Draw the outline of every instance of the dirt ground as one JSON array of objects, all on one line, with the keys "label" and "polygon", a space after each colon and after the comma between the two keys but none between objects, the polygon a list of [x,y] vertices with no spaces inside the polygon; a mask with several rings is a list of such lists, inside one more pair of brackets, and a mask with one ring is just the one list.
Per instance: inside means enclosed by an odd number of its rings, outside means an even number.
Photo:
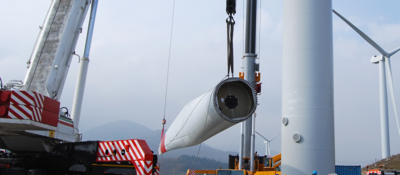
[{"label": "dirt ground", "polygon": [[[380,165],[382,165],[382,169],[395,169],[400,170],[400,154],[396,155],[394,155],[388,158],[384,159],[381,160],[369,165],[369,169],[379,169],[380,167]],[[361,175],[365,175],[366,171],[366,167],[364,167],[363,166]]]}]

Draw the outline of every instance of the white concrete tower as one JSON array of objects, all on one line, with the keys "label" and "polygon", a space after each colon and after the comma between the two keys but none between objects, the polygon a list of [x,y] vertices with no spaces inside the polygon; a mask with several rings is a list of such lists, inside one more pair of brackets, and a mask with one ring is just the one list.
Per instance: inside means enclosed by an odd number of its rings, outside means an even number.
[{"label": "white concrete tower", "polygon": [[284,0],[283,53],[283,86],[282,109],[282,174],[291,175],[310,175],[314,170],[321,174],[335,173],[335,153],[334,130],[334,100],[333,57],[332,20],[332,4],[331,0]]}]

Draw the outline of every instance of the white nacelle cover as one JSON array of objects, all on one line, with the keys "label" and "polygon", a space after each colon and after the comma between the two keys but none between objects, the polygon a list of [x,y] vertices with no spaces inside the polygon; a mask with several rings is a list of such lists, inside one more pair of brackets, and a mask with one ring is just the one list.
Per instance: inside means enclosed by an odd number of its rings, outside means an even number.
[{"label": "white nacelle cover", "polygon": [[372,55],[371,62],[376,64],[380,62],[379,61],[385,60],[384,59],[383,55],[377,55],[379,56],[374,55],[373,57]]},{"label": "white nacelle cover", "polygon": [[161,143],[158,151],[160,155],[168,151],[175,149],[193,146],[201,143],[222,131],[236,124],[245,120],[251,116],[256,109],[257,103],[257,95],[251,82],[238,78],[228,78],[219,83],[215,88],[188,103],[182,110],[171,125],[168,130],[162,137]]}]

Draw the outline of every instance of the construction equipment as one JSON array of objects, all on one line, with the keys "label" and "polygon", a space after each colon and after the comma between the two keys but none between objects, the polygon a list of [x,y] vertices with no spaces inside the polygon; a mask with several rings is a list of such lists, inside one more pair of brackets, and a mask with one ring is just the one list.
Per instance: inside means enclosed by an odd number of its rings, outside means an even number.
[{"label": "construction equipment", "polygon": [[[228,169],[206,170],[196,170],[190,169],[188,170],[186,175],[203,174],[208,174],[223,175],[227,174],[232,175],[276,175],[281,174],[280,170],[281,160],[281,154],[279,154],[272,157],[262,156],[255,155],[255,159],[254,163],[255,167],[254,171],[246,170],[243,166],[240,170],[239,167],[239,156],[237,155],[235,156],[229,155],[229,167]],[[244,160],[244,166],[249,166],[250,164],[250,159],[246,158]]]},{"label": "construction equipment", "polygon": [[[24,81],[13,81],[0,88],[0,149],[10,150],[6,152],[0,152],[0,174],[28,174],[32,175],[47,174],[99,174],[128,173],[132,172],[141,175],[148,175],[159,174],[159,167],[157,163],[157,155],[154,155],[145,141],[134,139],[111,141],[90,141],[82,142],[82,136],[78,129],[80,112],[89,57],[90,48],[97,8],[98,0],[53,0],[50,7],[28,64],[28,71]],[[72,119],[66,107],[60,108],[60,99],[73,55],[76,55],[74,51],[87,13],[91,6],[91,10],[84,56],[80,60],[81,67],[78,80],[73,110]]]},{"label": "construction equipment", "polygon": [[380,165],[380,168],[373,169],[369,169],[369,166],[368,165],[366,166],[367,170],[365,175],[382,175],[389,174],[398,175],[400,174],[400,170],[396,169],[385,169],[381,168],[384,166]]},{"label": "construction equipment", "polygon": [[372,169],[367,171],[366,170],[366,175],[382,175],[389,174],[398,175],[400,174],[400,170],[392,169]]}]

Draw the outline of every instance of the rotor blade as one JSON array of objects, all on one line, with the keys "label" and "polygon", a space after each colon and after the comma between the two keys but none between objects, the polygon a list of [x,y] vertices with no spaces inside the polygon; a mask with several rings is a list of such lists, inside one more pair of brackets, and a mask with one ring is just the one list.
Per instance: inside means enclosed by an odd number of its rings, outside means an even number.
[{"label": "rotor blade", "polygon": [[269,140],[256,131],[256,133],[266,140],[266,141],[270,141]]},{"label": "rotor blade", "polygon": [[400,47],[392,51],[388,54],[388,57],[390,57],[399,51],[400,51]]},{"label": "rotor blade", "polygon": [[392,74],[390,61],[390,57],[385,57],[385,59],[386,73],[388,77],[387,78],[388,81],[387,81],[389,85],[388,84],[391,94],[392,98],[392,102],[395,115],[397,127],[400,135],[400,127],[398,118],[396,105],[395,100],[393,84]]},{"label": "rotor blade", "polygon": [[339,14],[339,13],[334,10],[333,11],[334,13],[345,22],[351,27],[362,37],[370,44],[376,49],[383,55],[387,55],[386,51],[381,48],[381,47],[365,34],[350,22],[345,18]]},{"label": "rotor blade", "polygon": [[276,136],[269,141],[271,141],[280,136],[282,134],[280,134]]}]

